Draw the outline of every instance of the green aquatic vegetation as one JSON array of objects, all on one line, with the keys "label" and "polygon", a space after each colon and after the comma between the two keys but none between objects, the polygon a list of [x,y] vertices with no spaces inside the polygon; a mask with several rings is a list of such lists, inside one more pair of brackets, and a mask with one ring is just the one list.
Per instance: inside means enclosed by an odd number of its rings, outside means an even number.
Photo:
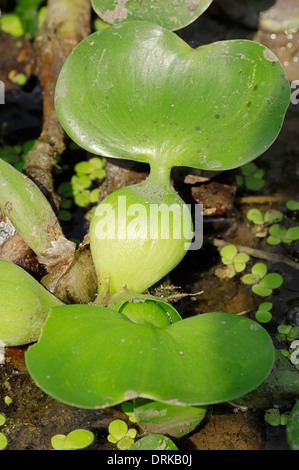
[{"label": "green aquatic vegetation", "polygon": [[4,414],[2,413],[0,413],[0,425],[1,427],[4,423],[5,425],[6,419],[6,418]]},{"label": "green aquatic vegetation", "polygon": [[299,210],[299,201],[297,200],[288,200],[286,203],[286,208],[291,211],[295,211]]},{"label": "green aquatic vegetation", "polygon": [[[40,388],[62,402],[86,408],[103,408],[115,405],[134,398],[142,397],[161,402],[183,406],[198,406],[230,400],[256,387],[269,373],[273,365],[274,353],[272,342],[265,329],[248,318],[226,313],[209,313],[181,320],[179,315],[172,306],[167,307],[164,301],[159,309],[159,300],[138,297],[135,303],[133,294],[130,302],[128,298],[123,304],[120,300],[118,311],[114,308],[91,305],[66,305],[52,309],[44,326],[39,341],[28,349],[25,356],[27,368],[31,376]],[[93,363],[93,374],[89,374],[89,366]]]},{"label": "green aquatic vegetation", "polygon": [[269,229],[269,235],[267,238],[267,243],[270,245],[277,245],[281,243],[284,243],[289,244],[295,241],[299,240],[299,226],[289,227],[291,228],[285,228],[278,224],[273,224]]},{"label": "green aquatic vegetation", "polygon": [[33,139],[27,141],[23,144],[13,145],[15,146],[7,145],[3,146],[0,150],[0,155],[1,159],[14,166],[17,170],[22,171],[23,169],[26,158],[29,151],[36,145],[37,141]]},{"label": "green aquatic vegetation", "polygon": [[134,404],[132,401],[128,401],[123,403],[122,402],[121,407],[122,411],[128,416],[130,422],[135,423],[137,422],[134,411]]},{"label": "green aquatic vegetation", "polygon": [[272,224],[278,222],[282,220],[284,216],[282,212],[278,210],[274,209],[270,209],[263,213],[262,211],[256,208],[253,208],[249,209],[246,215],[247,219],[257,225]]},{"label": "green aquatic vegetation", "polygon": [[2,450],[6,448],[8,443],[7,439],[4,433],[0,432],[0,450]]},{"label": "green aquatic vegetation", "polygon": [[71,180],[72,193],[74,198],[74,201],[76,205],[81,207],[85,207],[91,204],[97,203],[99,198],[99,189],[98,187],[91,189],[93,182],[97,180],[105,178],[106,174],[104,167],[105,165],[105,160],[97,157],[94,157],[87,161],[82,161],[76,164],[74,168],[75,172]]},{"label": "green aquatic vegetation", "polygon": [[277,327],[277,339],[280,341],[291,341],[299,339],[299,327],[290,325],[286,325],[282,324]]},{"label": "green aquatic vegetation", "polygon": [[272,313],[269,311],[272,309],[273,305],[271,302],[264,302],[259,305],[258,309],[255,314],[255,318],[258,322],[263,323],[268,323],[272,318]]},{"label": "green aquatic vegetation", "polygon": [[[263,153],[273,142],[279,133],[290,98],[290,87],[282,66],[272,52],[254,41],[223,41],[193,49],[171,31],[148,22],[133,21],[106,28],[84,39],[67,58],[58,79],[55,97],[56,111],[63,127],[76,144],[95,155],[131,160],[148,164],[151,172],[145,182],[121,189],[109,195],[97,208],[90,227],[90,245],[99,283],[99,294],[94,305],[59,305],[51,308],[37,341],[26,350],[26,367],[37,385],[48,394],[65,403],[85,408],[104,408],[140,397],[168,405],[195,407],[232,400],[255,389],[271,372],[274,360],[274,348],[270,337],[262,326],[248,318],[223,312],[214,312],[183,319],[166,301],[141,294],[178,265],[190,247],[195,233],[189,208],[173,188],[170,177],[172,168],[180,166],[219,171],[236,168],[249,162]],[[53,239],[45,228],[44,220],[56,220],[45,203],[32,192],[26,202],[30,209],[41,206],[47,216],[40,214],[35,226],[41,227],[41,234],[32,245],[39,257],[53,247]],[[85,161],[73,181],[83,200],[92,185]],[[169,210],[159,217],[155,233],[150,232],[153,226],[146,225],[152,207]],[[11,184],[10,171],[0,161],[0,174],[9,175],[4,181],[8,189],[16,188],[19,184]],[[6,195],[0,202],[16,220],[14,203],[8,207]],[[32,220],[23,214],[19,229],[26,222],[32,235]],[[165,436],[155,435],[156,445],[168,446]],[[123,211],[123,199],[134,212]],[[57,440],[59,446],[66,445],[61,435]],[[15,204],[23,210],[22,200]],[[140,439],[139,447],[146,444]]]},{"label": "green aquatic vegetation", "polygon": [[18,15],[14,13],[8,13],[4,15],[3,15],[0,20],[0,27],[2,31],[11,35],[11,36],[18,37],[22,36],[24,33],[24,29],[22,25],[22,23]]},{"label": "green aquatic vegetation", "polygon": [[[252,41],[225,41],[193,49],[172,32],[150,23],[130,21],[94,33],[80,43],[66,61],[58,79],[55,98],[57,114],[64,129],[77,144],[96,155],[133,160],[150,164],[150,176],[145,182],[121,189],[110,195],[98,206],[90,226],[91,249],[98,276],[109,280],[110,294],[114,293],[126,286],[131,290],[142,292],[158,281],[181,261],[191,244],[194,235],[192,219],[188,209],[170,184],[170,171],[175,166],[188,166],[205,170],[226,170],[244,165],[265,151],[277,137],[290,97],[290,91],[282,66],[268,49]],[[154,205],[170,209],[177,207],[176,214],[171,213],[173,224],[165,221],[170,235],[164,239],[162,229],[156,226],[158,233],[153,236],[149,228],[150,210]],[[129,211],[124,210],[121,204],[125,197]],[[161,259],[161,252],[167,252],[168,256]],[[239,89],[238,96],[230,91]],[[222,138],[215,139],[215,133]],[[214,93],[208,92],[213,87]]]},{"label": "green aquatic vegetation", "polygon": [[97,157],[93,157],[86,161],[79,162],[74,166],[75,174],[72,176],[71,181],[64,181],[58,186],[57,191],[61,198],[60,208],[58,212],[58,217],[60,221],[68,221],[72,219],[72,209],[73,203],[77,206],[86,208],[97,203],[99,198],[98,180],[102,180],[106,176],[105,165],[105,159]]},{"label": "green aquatic vegetation", "polygon": [[0,24],[0,28],[5,32],[13,36],[19,37],[25,34],[30,38],[33,38],[39,26],[43,20],[45,11],[44,8],[40,9],[39,7],[43,0],[16,0],[16,4],[13,12],[5,14],[1,17]]},{"label": "green aquatic vegetation", "polygon": [[251,162],[246,164],[240,168],[240,174],[236,175],[236,181],[238,186],[240,187],[244,186],[247,189],[253,191],[257,191],[264,187],[265,183],[264,174],[264,170],[258,167],[255,162]]},{"label": "green aquatic vegetation", "polygon": [[109,434],[107,438],[109,442],[110,442],[116,445],[117,449],[122,450],[128,450],[134,444],[134,440],[137,434],[137,430],[134,428],[129,429],[125,421],[118,419],[116,419],[109,424],[108,430]]},{"label": "green aquatic vegetation", "polygon": [[9,406],[13,401],[11,397],[7,396],[5,396],[4,399],[5,404]]},{"label": "green aquatic vegetation", "polygon": [[154,6],[151,0],[144,0],[140,1],[132,0],[117,3],[113,0],[91,0],[92,7],[101,19],[108,23],[117,25],[126,21],[148,21],[172,30],[177,30],[186,26],[192,22],[206,10],[212,2],[212,0],[198,0],[196,3],[191,0],[178,0],[175,2],[166,2],[163,0],[156,0]]},{"label": "green aquatic vegetation", "polygon": [[287,440],[289,445],[292,450],[299,450],[299,400],[297,400],[292,409],[289,416],[288,417],[286,431]]},{"label": "green aquatic vegetation", "polygon": [[135,442],[130,449],[135,451],[142,450],[154,450],[161,451],[161,450],[165,451],[178,450],[178,448],[173,441],[169,438],[163,435],[159,434],[148,434]]},{"label": "green aquatic vegetation", "polygon": [[280,410],[277,408],[271,408],[267,410],[266,410],[264,418],[266,423],[272,426],[286,425],[286,416],[285,414],[281,414]]},{"label": "green aquatic vegetation", "polygon": [[[1,450],[5,449],[8,443],[7,439],[4,433],[0,432],[0,450]],[[4,414],[0,413],[0,427],[4,425],[6,421],[6,418]]]},{"label": "green aquatic vegetation", "polygon": [[172,437],[179,438],[189,433],[195,429],[205,417],[206,413],[207,407],[177,406],[144,399],[136,399],[134,402],[134,411],[137,423],[142,430],[144,432],[156,434],[165,434]]},{"label": "green aquatic vegetation", "polygon": [[253,265],[251,269],[251,273],[246,274],[241,277],[241,281],[245,284],[252,285],[252,291],[257,295],[264,297],[268,296],[272,294],[273,290],[279,288],[283,283],[283,278],[280,274],[276,273],[267,273],[267,266],[263,263],[260,262]]},{"label": "green aquatic vegetation", "polygon": [[77,429],[70,432],[66,435],[62,434],[58,434],[52,437],[51,440],[52,447],[56,450],[73,450],[86,448],[92,444],[94,440],[94,435],[91,431],[84,429]]},{"label": "green aquatic vegetation", "polygon": [[225,265],[225,268],[218,268],[214,271],[218,278],[223,278],[227,277],[230,278],[234,277],[238,273],[244,271],[246,267],[246,263],[248,262],[250,258],[248,254],[244,253],[238,251],[237,247],[233,244],[229,244],[220,249],[221,262]]}]

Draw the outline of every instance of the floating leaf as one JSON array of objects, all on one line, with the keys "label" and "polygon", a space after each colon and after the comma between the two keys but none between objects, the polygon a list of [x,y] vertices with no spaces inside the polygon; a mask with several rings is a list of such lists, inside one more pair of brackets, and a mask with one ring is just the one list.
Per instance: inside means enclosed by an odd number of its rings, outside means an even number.
[{"label": "floating leaf", "polygon": [[225,264],[230,264],[235,255],[237,255],[238,251],[236,246],[232,244],[229,244],[220,249],[220,254],[222,258],[222,262]]},{"label": "floating leaf", "polygon": [[7,439],[4,433],[0,432],[0,450],[1,450],[5,449],[8,443]]},{"label": "floating leaf", "polygon": [[299,210],[299,201],[295,200],[290,200],[286,202],[286,206],[289,210],[296,211],[294,210]]},{"label": "floating leaf", "polygon": [[279,409],[275,408],[270,408],[272,409],[268,409],[265,414],[265,421],[272,426],[278,426],[281,424],[280,413]]},{"label": "floating leaf", "polygon": [[246,215],[247,219],[255,223],[256,224],[260,225],[264,224],[264,218],[262,213],[259,209],[253,208],[249,210]]},{"label": "floating leaf", "polygon": [[52,447],[56,450],[64,450],[64,445],[66,437],[66,435],[62,434],[57,434],[51,438],[51,443]]},{"label": "floating leaf", "polygon": [[264,218],[265,223],[267,223],[272,224],[272,223],[281,221],[283,218],[283,213],[280,211],[273,209],[269,210],[268,209],[265,213]]},{"label": "floating leaf", "polygon": [[258,322],[263,323],[267,323],[272,320],[272,316],[271,312],[263,310],[258,310],[255,315],[255,318]]},{"label": "floating leaf", "polygon": [[272,315],[270,311],[273,306],[274,305],[270,302],[264,302],[260,304],[258,309],[255,315],[255,319],[260,322],[263,323],[267,323],[272,320]]},{"label": "floating leaf", "polygon": [[81,449],[87,447],[93,443],[94,439],[94,435],[91,431],[84,429],[76,429],[67,434],[64,444],[64,449]]},{"label": "floating leaf", "polygon": [[269,273],[260,281],[259,285],[262,287],[270,288],[271,289],[275,289],[279,287],[283,284],[283,278],[280,274],[276,273]]},{"label": "floating leaf", "polygon": [[53,308],[43,328],[40,340],[29,348],[25,354],[28,371],[39,387],[57,399],[72,405],[87,408],[103,408],[117,404],[133,398],[143,397],[174,405],[203,405],[231,400],[244,394],[258,386],[269,373],[273,365],[274,353],[272,342],[268,334],[260,325],[245,317],[227,313],[210,313],[188,318],[174,323],[164,328],[134,323],[123,315],[107,308],[90,305],[68,305]]},{"label": "floating leaf", "polygon": [[114,420],[109,424],[108,430],[111,435],[117,440],[115,441],[122,439],[126,435],[128,431],[128,427],[125,421],[118,419]]},{"label": "floating leaf", "polygon": [[264,277],[267,273],[267,266],[263,263],[259,262],[254,264],[251,270],[253,274],[259,276],[260,278]]},{"label": "floating leaf", "polygon": [[194,430],[197,425],[204,419],[207,407],[194,407],[178,406],[161,403],[144,399],[136,399],[134,402],[134,411],[137,422],[143,431],[152,434],[166,434],[170,436],[178,438],[183,436]]},{"label": "floating leaf", "polygon": [[289,240],[290,241],[295,241],[299,239],[299,226],[295,227],[288,228],[285,235],[285,239]]},{"label": "floating leaf", "polygon": [[56,450],[73,450],[85,448],[92,444],[94,440],[94,434],[90,431],[83,429],[77,429],[72,431],[66,435],[58,434],[52,437],[51,440],[52,447]]},{"label": "floating leaf", "polygon": [[1,426],[6,422],[6,418],[4,414],[0,413],[0,426]]},{"label": "floating leaf", "polygon": [[152,0],[98,0],[91,0],[92,6],[95,11],[104,22],[112,24],[118,24],[124,21],[148,21],[172,30],[177,30],[182,28],[191,23],[207,9],[213,0],[198,0],[195,2],[192,0],[177,0],[174,2],[170,2],[163,0],[155,0],[154,5]]},{"label": "floating leaf", "polygon": [[172,440],[165,436],[157,434],[149,434],[136,442],[130,449],[135,451],[138,450],[152,450],[163,451],[178,450],[177,446],[176,446]]},{"label": "floating leaf", "polygon": [[78,145],[95,154],[150,163],[158,171],[175,166],[187,166],[209,170],[221,170],[235,168],[252,160],[265,151],[277,137],[290,101],[290,88],[283,67],[272,52],[257,42],[245,40],[224,41],[192,49],[174,33],[151,23],[131,21],[115,27],[109,27],[82,40],[66,61],[58,79],[55,99],[58,116],[65,130]]}]

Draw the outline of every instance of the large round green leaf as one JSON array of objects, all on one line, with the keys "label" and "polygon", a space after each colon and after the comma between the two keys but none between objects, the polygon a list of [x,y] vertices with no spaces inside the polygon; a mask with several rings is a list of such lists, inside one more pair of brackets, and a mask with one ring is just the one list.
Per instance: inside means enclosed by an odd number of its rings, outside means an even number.
[{"label": "large round green leaf", "polygon": [[156,167],[188,166],[209,170],[223,170],[241,166],[263,153],[273,142],[279,133],[285,113],[290,101],[290,89],[283,67],[272,52],[256,42],[245,40],[224,41],[193,49],[172,32],[146,22],[128,22],[90,35],[79,44],[65,62],[58,80],[56,92],[56,109],[62,125],[75,142],[89,151],[106,156],[147,162]]},{"label": "large round green leaf", "polygon": [[207,9],[213,0],[153,0],[91,0],[92,7],[101,19],[106,22],[112,24],[117,24],[126,21],[140,20],[144,21],[148,21],[172,30],[177,30],[191,23]]},{"label": "large round green leaf", "polygon": [[134,323],[124,316],[109,309],[92,305],[70,305],[53,308],[44,327],[39,342],[29,348],[26,354],[26,361],[29,372],[40,388],[57,399],[72,405],[87,408],[108,407],[136,397],[146,398],[175,405],[202,405],[230,400],[241,396],[258,386],[270,372],[274,359],[274,352],[271,339],[261,326],[249,319],[229,313],[211,313],[188,318],[174,323],[164,328]]}]

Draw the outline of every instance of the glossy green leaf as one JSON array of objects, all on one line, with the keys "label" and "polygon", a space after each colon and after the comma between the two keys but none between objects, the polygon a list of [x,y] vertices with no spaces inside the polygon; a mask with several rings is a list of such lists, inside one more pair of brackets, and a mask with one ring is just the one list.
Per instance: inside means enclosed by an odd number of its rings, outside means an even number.
[{"label": "glossy green leaf", "polygon": [[165,0],[134,0],[91,0],[92,6],[95,11],[104,22],[112,24],[118,24],[127,21],[136,21],[134,20],[148,21],[172,30],[177,30],[186,26],[192,22],[206,10],[212,2],[212,0],[174,0],[170,2]]},{"label": "glossy green leaf", "polygon": [[236,40],[219,42],[192,49],[174,33],[147,22],[128,22],[90,35],[79,44],[66,60],[59,77],[56,90],[56,107],[59,118],[65,130],[78,145],[95,154],[112,157],[148,162],[158,170],[175,166],[186,166],[210,170],[224,170],[238,167],[252,160],[264,152],[275,140],[280,130],[286,110],[290,101],[290,88],[283,68],[275,55],[262,45],[249,40]]},{"label": "glossy green leaf", "polygon": [[118,419],[114,420],[109,424],[108,430],[111,435],[116,439],[116,441],[121,439],[126,436],[126,435],[128,431],[128,427],[125,421]]},{"label": "glossy green leaf", "polygon": [[297,400],[289,416],[286,431],[287,439],[290,446],[292,450],[299,450],[299,400]]},{"label": "glossy green leaf", "polygon": [[4,433],[0,432],[0,450],[1,450],[5,449],[8,443],[6,436]]},{"label": "glossy green leaf", "polygon": [[275,289],[279,287],[283,284],[283,278],[280,274],[276,273],[269,273],[259,282],[260,286],[268,288]]},{"label": "glossy green leaf", "polygon": [[139,451],[140,450],[153,450],[162,451],[179,450],[175,444],[172,440],[165,436],[160,434],[150,434],[145,436],[132,445],[129,450]]},{"label": "glossy green leaf", "polygon": [[260,325],[245,317],[227,313],[210,313],[188,318],[163,328],[133,323],[123,315],[109,309],[92,305],[69,305],[53,308],[45,324],[39,341],[28,349],[25,357],[29,373],[38,386],[50,395],[63,402],[85,408],[103,408],[117,404],[133,398],[142,397],[174,405],[202,405],[226,401],[241,396],[258,386],[270,372],[274,359],[274,352],[272,342],[268,334]]},{"label": "glossy green leaf", "polygon": [[260,285],[260,283],[252,286],[252,292],[262,297],[266,297],[272,294],[272,289],[268,287]]},{"label": "glossy green leaf", "polygon": [[179,406],[171,405],[144,399],[136,399],[134,403],[134,412],[138,424],[144,432],[155,434],[166,434],[170,436],[178,438],[183,436],[194,430],[205,417],[207,407]]},{"label": "glossy green leaf", "polygon": [[8,261],[0,260],[0,340],[8,346],[14,346],[26,344],[37,340],[44,322],[51,308],[62,304],[63,303],[49,292],[22,268]]},{"label": "glossy green leaf", "polygon": [[292,211],[294,211],[299,210],[299,201],[297,200],[288,200],[286,203],[287,210],[288,209]]},{"label": "glossy green leaf", "polygon": [[260,225],[264,224],[264,218],[262,213],[259,209],[253,208],[249,210],[246,215],[247,219],[258,225]]},{"label": "glossy green leaf", "polygon": [[267,267],[264,263],[260,262],[254,264],[251,270],[253,274],[259,276],[260,278],[264,277],[267,273]]},{"label": "glossy green leaf", "polygon": [[79,449],[84,448],[90,445],[91,445],[94,440],[94,435],[91,431],[84,429],[76,429],[67,434],[64,444],[64,449]]}]

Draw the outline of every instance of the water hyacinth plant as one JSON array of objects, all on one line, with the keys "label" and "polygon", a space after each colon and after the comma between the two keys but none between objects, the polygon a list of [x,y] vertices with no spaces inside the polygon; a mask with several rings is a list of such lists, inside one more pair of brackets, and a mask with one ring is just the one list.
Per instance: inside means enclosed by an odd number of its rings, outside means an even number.
[{"label": "water hyacinth plant", "polygon": [[[39,387],[54,398],[71,405],[86,408],[106,408],[140,397],[151,401],[152,408],[158,410],[161,403],[171,406],[188,407],[189,421],[201,419],[202,411],[189,408],[236,399],[256,388],[270,374],[274,361],[274,347],[268,334],[262,326],[245,317],[224,312],[214,312],[183,319],[170,303],[143,293],[179,264],[191,245],[196,231],[189,208],[171,185],[171,171],[174,166],[185,166],[205,170],[227,170],[245,165],[264,152],[278,136],[290,98],[290,89],[284,70],[274,54],[262,45],[248,40],[225,41],[192,49],[174,33],[160,25],[135,20],[135,0],[122,5],[121,16],[127,8],[129,21],[119,23],[108,11],[113,10],[112,3],[107,1],[104,11],[113,24],[81,41],[65,62],[57,83],[55,99],[57,113],[63,127],[75,143],[95,155],[136,161],[148,164],[150,171],[148,178],[142,183],[122,188],[106,197],[98,206],[90,226],[90,246],[99,285],[98,297],[94,304],[58,305],[51,308],[37,342],[26,351],[26,365],[31,376]],[[209,5],[210,1],[193,3],[180,1],[186,12],[185,24],[191,21]],[[240,271],[248,259],[233,259]],[[168,29],[184,26],[175,21]],[[144,1],[141,8],[148,8],[150,2]]]},{"label": "water hyacinth plant", "polygon": [[[141,292],[159,280],[180,262],[191,243],[193,232],[191,217],[183,202],[170,184],[170,171],[175,166],[188,166],[205,170],[226,170],[244,165],[265,151],[277,137],[290,99],[290,88],[281,64],[267,48],[255,42],[244,40],[221,42],[192,49],[174,33],[151,23],[130,21],[97,32],[83,40],[66,60],[58,80],[56,91],[56,109],[64,129],[77,144],[94,154],[149,163],[150,177],[143,183],[121,189],[110,195],[99,205],[91,224],[90,232],[91,248],[98,277],[109,281],[111,295],[125,286],[130,290]],[[163,238],[159,222],[150,224],[150,207],[177,209],[171,212],[172,220],[167,222],[167,240]],[[123,210],[120,206],[123,196],[132,209]],[[150,232],[150,226],[155,228],[155,237]],[[107,230],[113,226],[112,234]],[[162,252],[168,256],[161,257]]]}]

